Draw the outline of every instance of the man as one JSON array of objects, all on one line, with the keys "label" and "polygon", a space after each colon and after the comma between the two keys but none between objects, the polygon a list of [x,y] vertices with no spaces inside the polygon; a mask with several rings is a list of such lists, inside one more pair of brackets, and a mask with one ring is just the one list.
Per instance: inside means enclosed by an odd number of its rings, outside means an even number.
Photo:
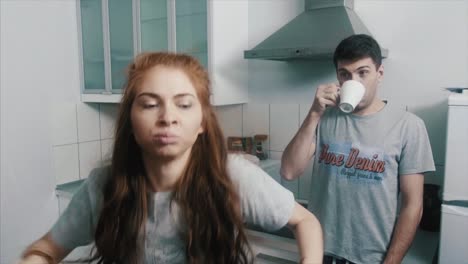
[{"label": "man", "polygon": [[[384,73],[380,47],[374,39],[367,35],[354,35],[345,39],[337,46],[334,56],[338,84],[327,84],[318,86],[312,107],[299,130],[285,150],[282,159],[281,175],[288,180],[292,180],[300,176],[310,161],[314,157],[309,208],[319,219],[324,228],[325,254],[324,263],[352,263],[400,263],[411,244],[422,214],[422,208],[424,173],[435,169],[431,149],[424,122],[414,115],[378,98],[377,89]],[[366,87],[364,96],[351,115],[341,112],[338,107],[340,85],[350,79],[360,81]],[[397,212],[398,194],[401,198],[400,212]]]}]

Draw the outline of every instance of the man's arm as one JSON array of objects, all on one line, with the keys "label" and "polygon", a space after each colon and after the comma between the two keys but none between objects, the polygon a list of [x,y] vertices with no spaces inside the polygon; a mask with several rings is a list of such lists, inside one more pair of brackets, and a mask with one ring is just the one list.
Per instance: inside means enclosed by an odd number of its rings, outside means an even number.
[{"label": "man's arm", "polygon": [[401,199],[401,208],[397,223],[393,231],[392,239],[383,264],[397,263],[401,263],[402,260],[410,246],[413,240],[422,215],[423,205],[423,192],[424,178],[423,174],[400,175]]},{"label": "man's arm", "polygon": [[282,177],[288,180],[292,180],[296,178],[302,173],[313,156],[315,152],[316,142],[316,129],[321,116],[318,113],[310,111],[303,123],[301,127],[286,148],[282,156],[281,169],[280,174],[281,172]]},{"label": "man's arm", "polygon": [[320,85],[317,89],[314,101],[308,114],[300,128],[283,153],[280,173],[282,177],[288,180],[292,180],[298,177],[304,171],[315,152],[316,146],[316,130],[321,117],[323,114],[327,106],[336,106],[338,95],[338,86],[335,84],[329,84],[327,85]]}]

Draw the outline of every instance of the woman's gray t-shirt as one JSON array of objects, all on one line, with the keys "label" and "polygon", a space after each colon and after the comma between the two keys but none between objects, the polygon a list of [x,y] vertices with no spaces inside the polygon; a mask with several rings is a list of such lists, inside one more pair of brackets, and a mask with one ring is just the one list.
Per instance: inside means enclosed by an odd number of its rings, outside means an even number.
[{"label": "woman's gray t-shirt", "polygon": [[[246,223],[260,226],[267,230],[275,230],[285,226],[291,216],[295,203],[293,194],[275,181],[259,167],[238,155],[229,155],[227,166],[228,174],[236,187],[240,198],[242,216]],[[88,178],[79,189],[70,202],[68,207],[60,217],[51,230],[52,239],[63,248],[71,249],[92,243],[94,239],[94,235],[103,201],[103,190],[110,168],[106,167],[93,170]],[[179,208],[175,202],[171,203],[171,192],[155,192],[153,196],[153,206],[149,209],[146,227],[145,263],[186,263],[185,248],[185,243],[182,236],[185,228],[180,219]]]}]

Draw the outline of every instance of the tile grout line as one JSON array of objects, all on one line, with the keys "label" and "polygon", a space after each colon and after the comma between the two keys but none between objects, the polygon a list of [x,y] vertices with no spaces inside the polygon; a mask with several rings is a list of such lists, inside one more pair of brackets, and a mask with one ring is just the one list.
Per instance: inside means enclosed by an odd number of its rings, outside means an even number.
[{"label": "tile grout line", "polygon": [[241,107],[241,137],[245,137],[244,132],[244,120],[243,116],[244,110],[244,104],[242,104]]},{"label": "tile grout line", "polygon": [[[297,133],[298,129],[299,131],[301,120],[301,104],[298,104],[298,116],[296,132]],[[297,196],[294,198],[298,199],[296,198],[300,197],[300,190],[301,180],[303,176],[297,178]]]},{"label": "tile grout line", "polygon": [[[81,143],[99,142],[100,140],[98,139],[96,140],[89,140],[80,142],[76,142],[63,144],[56,145],[52,145],[52,147],[60,147],[74,145],[76,144],[77,145]],[[107,139],[111,139],[113,138],[109,138]],[[106,140],[105,138],[104,140]]]},{"label": "tile grout line", "polygon": [[102,148],[102,141],[101,124],[101,104],[98,103],[98,113],[99,129],[99,134],[100,150],[101,164],[103,159]]},{"label": "tile grout line", "polygon": [[267,136],[268,144],[268,158],[272,159],[271,158],[271,132],[270,123],[271,125],[270,116],[270,104],[267,105],[268,109],[268,138]]},{"label": "tile grout line", "polygon": [[[278,152],[271,149],[271,119],[272,121],[271,114],[271,108],[272,108],[271,104],[268,104],[269,125],[269,157],[271,158],[272,151],[273,152]],[[283,178],[282,178],[280,174],[280,181],[279,183],[285,188],[286,188],[284,184]]]},{"label": "tile grout line", "polygon": [[271,108],[269,103],[268,105],[268,153],[270,159],[271,157]]},{"label": "tile grout line", "polygon": [[80,163],[81,165],[80,156],[80,145],[79,138],[78,117],[78,106],[75,102],[75,107],[76,121],[77,137],[77,141],[78,159],[78,174],[80,180],[81,178],[81,168]]}]

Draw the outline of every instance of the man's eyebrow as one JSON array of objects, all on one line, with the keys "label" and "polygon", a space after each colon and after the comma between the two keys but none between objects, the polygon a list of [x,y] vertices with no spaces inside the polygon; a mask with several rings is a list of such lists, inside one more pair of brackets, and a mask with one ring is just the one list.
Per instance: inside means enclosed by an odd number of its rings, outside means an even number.
[{"label": "man's eyebrow", "polygon": [[[356,69],[355,71],[361,70],[364,69],[370,69],[371,67],[367,65],[363,65],[365,66],[362,66]],[[338,68],[337,72],[338,71],[342,71],[349,72],[347,69],[343,68]]]},{"label": "man's eyebrow", "polygon": [[366,69],[367,68],[372,68],[370,66],[366,65],[360,67],[356,70]]}]

